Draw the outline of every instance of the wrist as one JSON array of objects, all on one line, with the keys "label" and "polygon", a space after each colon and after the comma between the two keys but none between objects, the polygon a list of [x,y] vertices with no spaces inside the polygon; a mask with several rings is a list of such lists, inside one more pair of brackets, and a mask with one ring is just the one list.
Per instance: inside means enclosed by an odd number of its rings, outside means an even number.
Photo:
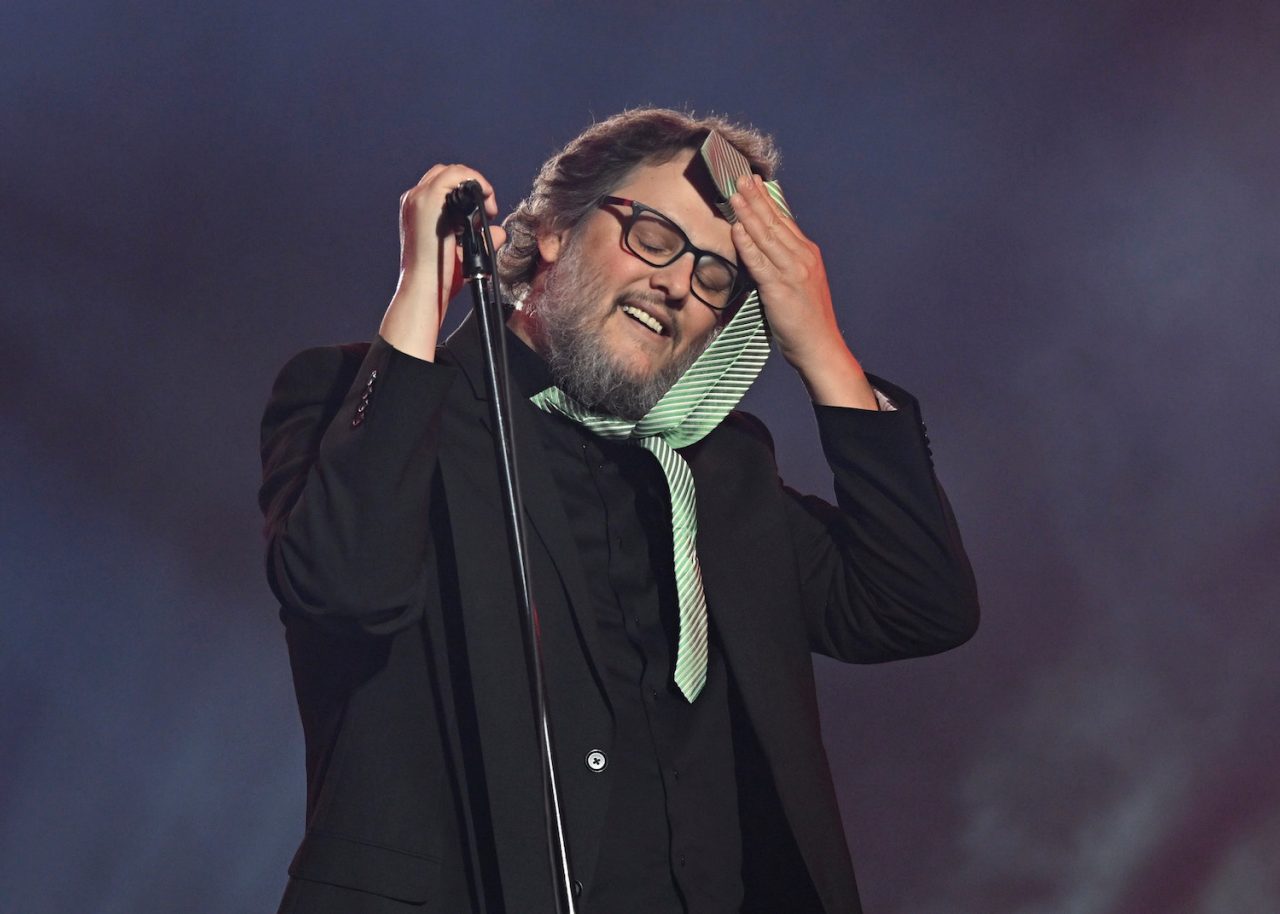
[{"label": "wrist", "polygon": [[407,277],[403,273],[401,280],[385,313],[379,329],[379,335],[396,349],[407,354],[426,361],[433,361],[444,312],[439,302],[439,289],[432,283],[415,283],[406,281]]},{"label": "wrist", "polygon": [[879,406],[872,388],[858,360],[840,338],[838,345],[807,353],[794,359],[788,359],[800,375],[814,403],[821,405],[877,410]]}]

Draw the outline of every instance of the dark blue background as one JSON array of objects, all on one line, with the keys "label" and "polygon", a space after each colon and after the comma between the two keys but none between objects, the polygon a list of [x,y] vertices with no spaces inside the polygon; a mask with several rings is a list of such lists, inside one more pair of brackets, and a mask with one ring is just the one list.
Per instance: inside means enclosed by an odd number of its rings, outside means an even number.
[{"label": "dark blue background", "polygon": [[[1257,2],[910,2],[483,5],[17,0],[0,7],[0,294],[3,298],[0,598],[0,908],[6,912],[245,912],[273,910],[303,818],[302,754],[280,629],[261,573],[256,422],[276,369],[299,347],[371,336],[396,281],[396,199],[435,161],[468,161],[492,179],[507,213],[542,160],[592,119],[644,102],[726,112],[775,133],[785,153],[781,179],[803,227],[823,247],[847,337],[867,366],[917,393],[978,574],[987,615],[978,639],[950,656],[878,668],[818,664],[827,739],[868,910],[877,914],[1280,912],[1280,688],[1277,603],[1280,302],[1280,5]],[[828,489],[802,387],[776,357],[748,404],[772,425],[787,480],[818,492]]]}]

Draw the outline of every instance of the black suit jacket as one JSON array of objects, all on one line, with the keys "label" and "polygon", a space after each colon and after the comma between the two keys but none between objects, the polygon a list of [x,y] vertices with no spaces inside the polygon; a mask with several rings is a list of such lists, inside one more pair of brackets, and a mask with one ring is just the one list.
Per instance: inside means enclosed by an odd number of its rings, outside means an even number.
[{"label": "black suit jacket", "polygon": [[[467,322],[430,364],[404,355],[384,342],[311,350],[294,358],[279,375],[263,420],[264,483],[259,497],[267,519],[269,580],[281,603],[307,749],[307,827],[280,910],[294,912],[552,912],[534,723],[512,585],[476,334]],[[901,406],[897,413],[817,408],[823,447],[834,472],[840,508],[791,491],[779,483],[768,434],[754,418],[735,413],[701,442],[682,451],[697,481],[699,550],[710,620],[730,672],[744,828],[744,877],[750,910],[858,912],[857,892],[820,733],[810,651],[863,663],[934,653],[966,641],[978,622],[973,579],[949,508],[933,474],[930,453],[914,398],[884,381],[875,382]],[[586,599],[584,575],[554,481],[541,458],[540,412],[521,401],[515,411],[536,598],[542,613],[568,614],[573,642],[546,645],[551,662],[590,665],[596,633]],[[569,837],[576,876],[590,878],[608,781],[570,757],[558,760],[573,821],[587,823]],[[611,735],[609,703],[600,689],[561,698],[552,715],[570,717],[607,752]]]}]

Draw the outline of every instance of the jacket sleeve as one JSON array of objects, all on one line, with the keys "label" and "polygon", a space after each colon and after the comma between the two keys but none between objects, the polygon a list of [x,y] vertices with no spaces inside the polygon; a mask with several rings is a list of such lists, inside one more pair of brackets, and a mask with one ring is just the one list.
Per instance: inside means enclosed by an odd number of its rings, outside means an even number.
[{"label": "jacket sleeve", "polygon": [[977,630],[979,610],[975,581],[952,510],[934,474],[931,451],[915,398],[877,377],[872,383],[891,397],[899,409],[887,412],[815,406],[821,441],[834,478],[837,505],[788,489],[788,521],[801,582],[805,619],[811,650],[842,660],[857,662],[879,662],[940,652],[962,644]]},{"label": "jacket sleeve", "polygon": [[407,356],[380,339],[371,344],[307,350],[289,361],[277,378],[262,421],[263,483],[258,496],[265,518],[267,576],[285,614],[298,614],[334,630],[388,635],[413,623],[420,614],[427,569],[428,519],[445,399],[457,371]]}]

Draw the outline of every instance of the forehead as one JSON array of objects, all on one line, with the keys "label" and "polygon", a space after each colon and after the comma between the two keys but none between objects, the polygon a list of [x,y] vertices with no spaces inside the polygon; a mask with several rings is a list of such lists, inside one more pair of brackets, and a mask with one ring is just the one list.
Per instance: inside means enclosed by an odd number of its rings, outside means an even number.
[{"label": "forehead", "polygon": [[672,159],[664,163],[637,166],[614,191],[614,195],[632,199],[658,210],[676,222],[696,246],[722,254],[732,260],[736,259],[728,222],[722,217],[710,198],[709,182],[700,161],[694,161],[696,150],[683,150]]}]

